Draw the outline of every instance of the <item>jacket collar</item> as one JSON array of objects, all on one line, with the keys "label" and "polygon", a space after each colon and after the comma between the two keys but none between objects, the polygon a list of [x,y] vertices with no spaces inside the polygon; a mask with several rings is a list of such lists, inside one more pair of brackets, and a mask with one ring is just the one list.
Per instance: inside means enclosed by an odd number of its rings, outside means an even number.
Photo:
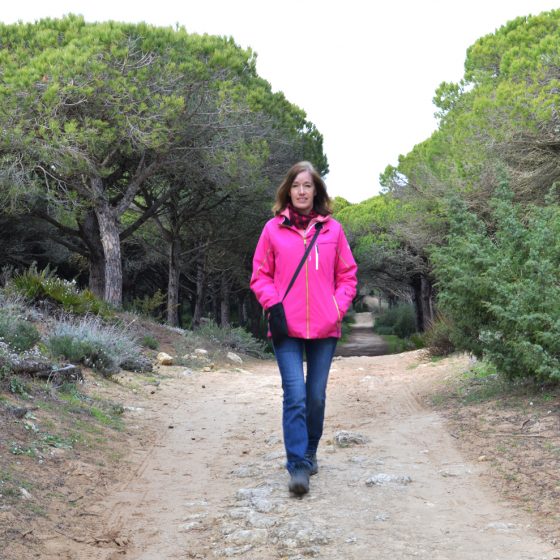
[{"label": "jacket collar", "polygon": [[[292,225],[289,218],[289,210],[287,207],[278,214],[279,221],[279,225],[284,226],[290,227]],[[315,223],[325,223],[330,219],[330,215],[322,216],[324,215],[319,215],[311,221],[311,225]]]}]

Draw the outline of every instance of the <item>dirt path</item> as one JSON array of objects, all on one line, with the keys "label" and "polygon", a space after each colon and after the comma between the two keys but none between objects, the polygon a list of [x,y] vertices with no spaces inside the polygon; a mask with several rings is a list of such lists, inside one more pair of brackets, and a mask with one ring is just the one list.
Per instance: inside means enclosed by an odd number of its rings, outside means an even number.
[{"label": "dirt path", "polygon": [[386,342],[378,335],[372,331],[373,325],[373,318],[370,312],[355,313],[355,321],[351,326],[351,330],[347,340],[344,344],[339,344],[337,348],[336,355],[341,356],[376,356],[386,354],[388,351]]},{"label": "dirt path", "polygon": [[[61,537],[47,541],[44,559],[112,560],[122,558],[149,560],[236,558],[247,560],[320,558],[329,559],[523,560],[551,560],[560,554],[536,536],[526,517],[503,503],[479,480],[482,465],[469,464],[461,457],[440,416],[424,408],[419,397],[434,380],[438,366],[421,364],[418,352],[390,356],[339,358],[334,361],[329,389],[325,435],[319,455],[320,473],[312,478],[311,493],[301,499],[288,496],[281,431],[281,388],[275,362],[254,362],[229,371],[183,374],[180,368],[165,368],[171,376],[150,399],[139,396],[141,410],[128,412],[138,418],[138,430],[150,426],[154,434],[153,444],[132,457],[127,477],[103,502],[94,504],[82,514],[84,528],[70,539]],[[335,435],[342,430],[360,434],[367,442],[346,447],[335,444]],[[372,478],[377,484],[366,484]]]}]

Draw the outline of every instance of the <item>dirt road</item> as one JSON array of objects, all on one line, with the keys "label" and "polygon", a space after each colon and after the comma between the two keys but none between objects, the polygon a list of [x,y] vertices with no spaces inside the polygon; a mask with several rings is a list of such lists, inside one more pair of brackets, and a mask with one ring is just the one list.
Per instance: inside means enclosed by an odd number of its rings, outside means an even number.
[{"label": "dirt road", "polygon": [[[70,539],[60,536],[46,542],[45,559],[113,560],[124,557],[137,560],[173,560],[192,558],[236,558],[248,560],[317,558],[321,559],[532,560],[552,560],[560,555],[552,546],[538,539],[524,514],[510,508],[485,487],[479,476],[484,465],[465,462],[439,416],[423,407],[420,397],[437,376],[438,364],[422,363],[418,352],[390,356],[339,358],[334,361],[329,389],[325,434],[319,454],[320,473],[312,478],[310,494],[302,498],[289,497],[281,436],[281,386],[274,362],[254,362],[223,371],[185,374],[177,367],[164,368],[169,376],[154,395],[138,395],[138,402],[131,404],[132,429],[151,430],[153,443],[132,457],[127,476],[102,502],[91,505],[80,516],[82,525]],[[364,439],[365,443],[342,446],[336,443],[344,430]]]},{"label": "dirt road", "polygon": [[373,332],[373,318],[370,312],[355,313],[355,321],[351,326],[351,330],[347,339],[343,344],[339,343],[336,351],[336,355],[341,356],[376,356],[388,353],[388,348],[386,342],[378,335]]}]

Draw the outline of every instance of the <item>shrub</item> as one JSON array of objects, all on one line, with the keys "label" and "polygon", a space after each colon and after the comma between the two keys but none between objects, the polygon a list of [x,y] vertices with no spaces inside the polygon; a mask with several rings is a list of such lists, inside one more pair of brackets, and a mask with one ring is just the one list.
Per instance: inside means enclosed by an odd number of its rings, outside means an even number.
[{"label": "shrub", "polygon": [[399,353],[415,349],[414,344],[409,340],[401,338],[395,335],[382,335],[382,337],[387,344],[388,352],[390,354]]},{"label": "shrub", "polygon": [[3,339],[14,351],[21,352],[31,349],[41,338],[40,334],[36,327],[30,322],[26,320],[2,311],[0,314],[0,339]]},{"label": "shrub", "polygon": [[41,271],[37,270],[36,266],[32,265],[27,271],[16,275],[9,281],[9,288],[33,302],[51,302],[61,306],[63,310],[70,313],[83,314],[91,313],[108,318],[112,315],[111,309],[107,303],[100,300],[88,289],[79,290],[74,281],[69,281],[59,278],[47,267]]},{"label": "shrub", "polygon": [[453,325],[451,321],[439,312],[426,331],[422,335],[422,341],[427,350],[429,355],[433,357],[447,356],[455,351],[455,346],[452,340]]},{"label": "shrub", "polygon": [[157,350],[159,347],[159,343],[157,339],[150,335],[145,335],[140,339],[140,343],[143,347],[148,348],[153,350]]},{"label": "shrub", "polygon": [[99,317],[86,316],[79,319],[64,319],[57,322],[54,327],[52,333],[46,340],[46,346],[54,356],[62,356],[71,361],[80,362],[108,376],[115,374],[124,363],[129,368],[135,363],[139,364],[140,369],[145,360],[135,339],[121,326],[104,324]]},{"label": "shrub", "polygon": [[416,332],[416,318],[414,308],[412,304],[404,303],[390,308],[374,320],[374,331],[379,334],[388,335],[394,334],[401,338],[407,338]]},{"label": "shrub", "polygon": [[198,347],[210,345],[218,348],[218,352],[231,350],[261,358],[266,357],[266,343],[255,338],[249,333],[241,327],[220,327],[215,323],[210,321],[200,326],[196,331],[187,331],[184,342],[186,346],[187,351],[191,351]]},{"label": "shrub", "polygon": [[513,196],[507,185],[503,183],[492,203],[491,227],[487,226],[460,203],[456,203],[451,214],[451,227],[446,246],[432,250],[432,258],[438,283],[440,308],[454,323],[451,339],[458,349],[466,350],[495,364],[500,372],[511,378],[520,377],[534,377],[544,380],[560,381],[560,285],[557,279],[560,262],[560,208],[550,196],[545,207],[523,207],[513,202]]},{"label": "shrub", "polygon": [[151,296],[145,295],[141,298],[135,298],[125,307],[129,310],[140,315],[149,317],[153,317],[159,320],[163,318],[163,311],[165,308],[167,300],[166,294],[159,289]]}]

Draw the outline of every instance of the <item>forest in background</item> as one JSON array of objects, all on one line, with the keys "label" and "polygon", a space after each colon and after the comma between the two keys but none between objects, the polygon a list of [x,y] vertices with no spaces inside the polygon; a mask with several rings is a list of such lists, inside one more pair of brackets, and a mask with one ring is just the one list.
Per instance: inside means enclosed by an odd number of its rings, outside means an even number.
[{"label": "forest in background", "polygon": [[560,177],[560,10],[534,16],[517,18],[478,40],[467,49],[464,76],[459,83],[441,83],[434,96],[438,126],[435,132],[381,175],[384,194],[356,205],[347,205],[337,213],[349,233],[360,268],[362,285],[414,302],[418,329],[426,331],[425,343],[441,353],[457,349],[485,359],[509,378],[534,377],[542,381],[560,380],[560,297],[558,275],[560,262],[558,181]]},{"label": "forest in background", "polygon": [[[191,35],[180,29],[116,23],[87,24],[78,16],[0,27],[2,82],[0,86],[0,191],[2,198],[0,260],[6,278],[35,264],[39,271],[47,266],[113,306],[142,310],[174,326],[197,327],[205,316],[222,325],[239,325],[257,335],[262,333],[262,313],[248,289],[252,253],[281,177],[294,161],[310,159],[323,174],[329,171],[320,133],[306,115],[256,74],[254,55],[226,38]],[[466,53],[464,78],[458,83],[442,83],[435,93],[438,129],[381,175],[384,193],[357,204],[335,199],[335,217],[343,223],[358,263],[361,294],[378,293],[393,303],[409,300],[414,305],[417,330],[426,332],[426,343],[445,352],[457,349],[485,358],[509,377],[533,376],[546,381],[560,378],[558,266],[560,257],[557,182],[559,178],[560,10],[517,19],[475,42]]]}]

